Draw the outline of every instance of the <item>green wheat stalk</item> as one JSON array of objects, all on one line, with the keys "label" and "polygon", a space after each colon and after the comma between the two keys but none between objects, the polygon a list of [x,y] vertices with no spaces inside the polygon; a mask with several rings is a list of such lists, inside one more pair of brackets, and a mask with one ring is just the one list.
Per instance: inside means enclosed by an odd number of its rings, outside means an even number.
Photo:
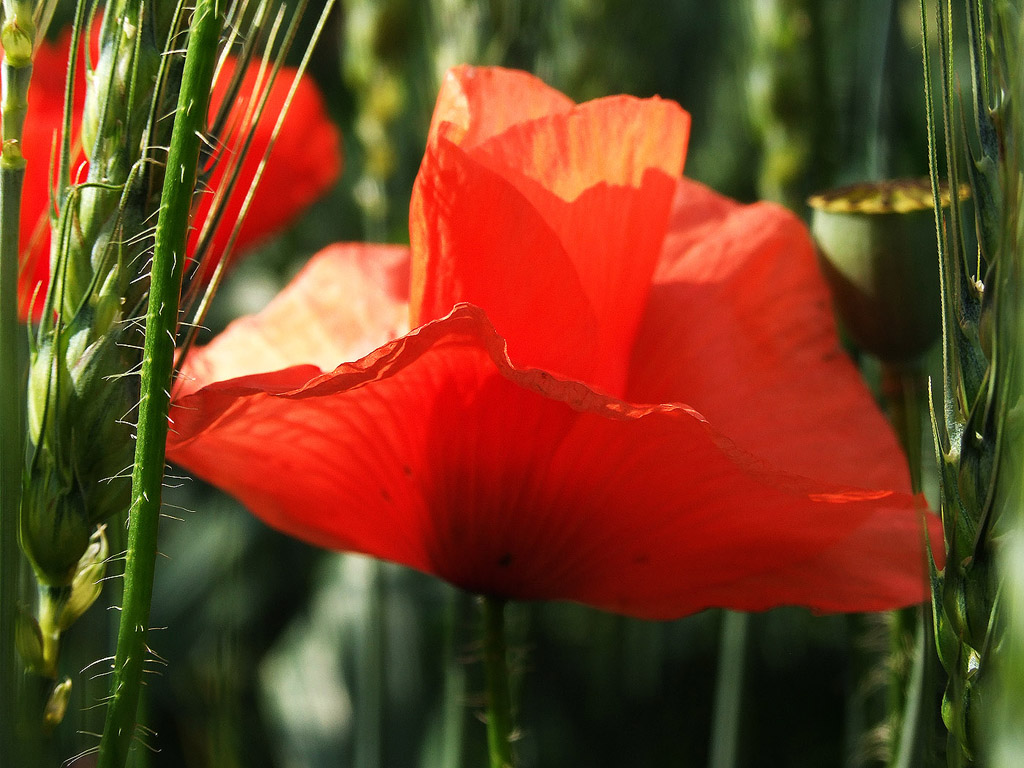
[{"label": "green wheat stalk", "polygon": [[[949,677],[941,713],[948,730],[947,759],[950,766],[987,765],[993,745],[986,735],[997,718],[994,694],[1007,677],[1005,648],[1014,646],[1003,604],[1004,574],[999,556],[1008,532],[1020,525],[1019,461],[1020,418],[1012,408],[1024,390],[1019,376],[1021,244],[1021,138],[1015,110],[1020,101],[1020,3],[966,0],[963,14],[970,56],[971,84],[966,96],[958,99],[953,61],[955,19],[951,0],[937,4],[942,128],[947,175],[951,188],[958,189],[962,181],[970,187],[975,213],[971,222],[964,207],[953,203],[947,216],[935,206],[943,293],[944,365],[942,402],[933,412],[933,426],[940,466],[941,502],[947,561],[943,572],[933,572],[933,607],[938,655]],[[931,173],[936,196],[938,192],[937,125],[931,95],[932,74],[927,50],[924,61],[928,103]],[[922,2],[922,25],[927,39],[928,19]]]}]

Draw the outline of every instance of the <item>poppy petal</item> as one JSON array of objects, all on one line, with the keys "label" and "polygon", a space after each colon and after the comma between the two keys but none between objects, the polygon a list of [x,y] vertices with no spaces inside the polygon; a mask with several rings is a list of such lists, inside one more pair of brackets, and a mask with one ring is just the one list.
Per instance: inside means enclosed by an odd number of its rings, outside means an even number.
[{"label": "poppy petal", "polygon": [[[322,96],[309,77],[303,77],[299,82],[278,136],[272,149],[247,215],[240,229],[236,249],[242,251],[285,226],[326,191],[339,176],[342,162],[340,133],[328,115]],[[257,121],[251,147],[243,159],[237,185],[229,198],[223,217],[213,236],[212,252],[218,255],[224,253],[232,230],[239,216],[248,188],[269,145],[277,117],[284,107],[296,70],[290,67],[283,67],[270,89],[263,116]],[[240,90],[227,122],[236,132],[242,130],[248,103],[267,76],[257,62],[247,67]],[[194,221],[203,222],[213,203],[216,191],[223,186],[229,163],[222,161],[215,166],[209,185],[212,193],[200,197]],[[223,72],[214,85],[211,114],[225,98],[231,77]],[[198,234],[197,230],[189,247],[194,247]]]},{"label": "poppy petal", "polygon": [[570,502],[586,511],[563,536],[565,565],[550,578],[579,602],[644,618],[667,619],[715,606],[754,611],[792,603],[821,611],[872,611],[920,602],[927,597],[923,548],[923,512],[917,500],[908,494],[827,485],[773,471],[735,447],[691,409],[654,407],[622,421],[582,415],[548,470],[563,483],[550,502],[555,510]]},{"label": "poppy petal", "polygon": [[[621,395],[626,373],[624,363],[644,305],[660,248],[676,177],[681,171],[689,123],[688,116],[672,102],[615,97],[514,125],[469,150],[451,143],[442,129],[429,145],[413,193],[410,230],[413,253],[412,322],[416,324],[444,316],[456,302],[484,305],[519,363],[547,368]],[[537,243],[539,217],[556,242]],[[606,146],[631,146],[630,152],[609,153]],[[466,183],[486,176],[484,169],[491,171],[487,185]],[[573,316],[583,303],[590,311]],[[495,102],[505,102],[504,94],[495,94]],[[547,338],[557,332],[560,342]]]},{"label": "poppy petal", "polygon": [[682,174],[689,134],[690,118],[676,103],[658,98],[642,99],[629,96],[614,96],[595,100],[576,106],[572,110],[517,123],[506,130],[470,148],[457,141],[466,151],[511,180],[532,199],[534,190],[545,192],[567,202],[575,199],[597,184],[637,188],[642,186],[648,173],[658,171],[674,180]]},{"label": "poppy petal", "polygon": [[824,485],[766,470],[719,435],[694,410],[678,405],[635,406],[600,394],[582,384],[510,364],[503,341],[480,308],[461,304],[450,314],[327,374],[309,365],[212,384],[176,401],[167,456],[235,495],[269,524],[321,546],[370,554],[432,573],[468,590],[517,599],[568,599],[640,617],[669,619],[714,605],[751,609],[793,602],[824,610],[864,610],[912,603],[924,597],[919,513],[911,496]]},{"label": "poppy petal", "polygon": [[683,180],[680,184],[662,258],[633,352],[628,393],[631,400],[646,402],[680,400],[690,404],[741,448],[779,470],[838,484],[909,490],[909,477],[894,436],[841,347],[835,329],[828,290],[818,270],[813,245],[801,221],[783,208],[770,204],[739,205],[694,182]]},{"label": "poppy petal", "polygon": [[180,377],[176,395],[183,396],[213,382],[307,364],[331,371],[339,360],[355,360],[408,331],[408,250],[400,246],[360,244],[335,244],[315,255],[289,285],[260,314],[236,320],[209,344],[189,354],[187,370]]},{"label": "poppy petal", "polygon": [[[512,487],[486,482],[488,471],[512,481],[526,477],[544,445],[556,445],[572,414],[564,409],[559,420],[546,413],[535,419],[518,407],[513,386],[487,365],[486,344],[502,345],[479,309],[463,307],[450,317],[422,327],[357,361],[324,374],[311,365],[216,383],[176,400],[172,413],[173,431],[167,444],[170,458],[235,495],[269,524],[318,545],[369,553],[433,573],[437,552],[448,552],[447,537],[461,533],[480,539],[482,534],[462,519],[470,509],[516,499]],[[481,396],[481,390],[494,392],[505,405],[495,410],[493,399]],[[498,524],[498,516],[475,516],[485,525]],[[510,432],[520,437],[528,432],[530,440],[508,440]],[[461,420],[473,423],[473,429],[459,430]],[[531,396],[520,390],[519,399]]]},{"label": "poppy petal", "polygon": [[446,316],[456,302],[462,301],[488,307],[489,314],[501,334],[510,340],[511,353],[518,364],[545,368],[589,381],[595,365],[597,319],[581,284],[581,277],[557,236],[516,188],[443,138],[429,150],[415,185],[410,226],[413,257],[410,319],[413,326]]},{"label": "poppy petal", "polygon": [[[430,141],[441,135],[467,149],[498,134],[519,123],[552,114],[568,112],[575,106],[574,102],[536,77],[525,72],[497,67],[475,67],[464,65],[449,70],[444,77],[433,112],[429,135]],[[495,99],[496,93],[502,97]]]}]

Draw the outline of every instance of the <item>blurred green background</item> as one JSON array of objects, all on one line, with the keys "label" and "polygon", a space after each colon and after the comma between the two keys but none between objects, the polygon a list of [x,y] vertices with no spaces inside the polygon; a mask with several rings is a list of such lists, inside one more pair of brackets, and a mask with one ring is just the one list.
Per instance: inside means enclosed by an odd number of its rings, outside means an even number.
[{"label": "blurred green background", "polygon": [[[840,183],[927,173],[918,0],[862,0],[840,3],[788,0],[738,0],[713,4],[694,0],[345,0],[333,12],[310,69],[344,135],[345,171],[338,184],[293,227],[248,256],[227,280],[215,304],[211,328],[263,306],[313,252],[334,240],[407,242],[407,207],[440,77],[449,65],[465,62],[527,68],[578,101],[619,92],[678,100],[694,117],[687,174],[741,200],[776,199],[804,215],[806,195]],[[154,730],[132,755],[136,766],[284,768],[484,766],[484,728],[478,721],[483,685],[477,645],[475,600],[423,575],[359,558],[321,552],[271,532],[232,501],[194,481],[170,481],[170,518],[163,521],[155,598],[151,645],[157,654],[144,696],[144,721]],[[706,766],[721,617],[716,611],[669,623],[642,623],[571,605],[513,605],[510,638],[516,657],[521,766]],[[739,766],[874,766],[871,710],[847,704],[868,698],[863,648],[885,638],[881,622],[873,617],[819,617],[795,608],[753,616],[749,630]],[[91,746],[101,712],[90,706],[106,692],[101,663],[77,679],[71,712],[57,735],[65,758]],[[116,613],[96,608],[69,632],[67,668],[78,669],[108,653]]]}]

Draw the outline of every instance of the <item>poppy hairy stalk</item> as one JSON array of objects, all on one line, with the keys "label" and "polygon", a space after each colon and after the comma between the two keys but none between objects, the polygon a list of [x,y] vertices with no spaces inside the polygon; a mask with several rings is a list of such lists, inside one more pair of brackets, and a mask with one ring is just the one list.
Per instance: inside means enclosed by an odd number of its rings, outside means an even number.
[{"label": "poppy hairy stalk", "polygon": [[[106,720],[99,750],[99,767],[124,766],[135,731],[143,665],[150,651],[145,640],[152,594],[172,377],[179,356],[175,346],[181,314],[199,318],[214,291],[227,254],[237,240],[271,148],[274,144],[334,2],[325,2],[292,83],[274,97],[280,100],[267,142],[239,211],[224,253],[219,253],[211,283],[202,288],[204,260],[213,238],[211,220],[219,219],[230,204],[227,198],[240,176],[240,164],[247,155],[269,97],[275,93],[273,83],[307,5],[298,2],[273,60],[270,77],[249,94],[245,84],[250,73],[240,70],[234,74],[215,117],[211,107],[215,78],[225,58],[218,43],[226,18],[236,24],[246,5],[232,2],[226,11],[222,0],[206,0],[193,8],[166,166],[174,171],[164,174],[156,228],[140,371],[141,389],[132,476],[123,602]],[[189,285],[193,299],[202,296],[198,309],[179,312],[184,295],[182,285],[190,244],[188,223],[200,177],[199,163],[210,141],[205,135],[212,130],[215,136],[225,129],[236,96],[242,91],[251,99],[248,126],[235,159],[219,185],[193,256],[201,262]],[[303,126],[315,140],[306,146],[314,162],[324,162],[300,198],[332,181],[340,166],[335,131],[321,118]],[[279,13],[269,36],[268,49],[275,43],[283,14]],[[307,88],[302,95],[307,108],[320,104]]]},{"label": "poppy hairy stalk", "polygon": [[[32,672],[26,690],[38,699],[18,707],[38,736],[58,723],[69,703],[70,679],[58,683],[60,636],[98,597],[109,551],[120,553],[130,494],[128,479],[142,349],[141,312],[148,290],[153,227],[184,59],[181,40],[186,1],[118,0],[106,4],[101,18],[98,3],[78,0],[72,30],[52,42],[39,40],[56,3],[46,0],[35,5],[5,1],[7,58],[32,51],[36,84],[30,105],[23,98],[29,67],[8,81],[4,120],[9,166],[24,146],[34,158],[52,155],[49,174],[35,164],[25,183],[20,219],[14,193],[5,193],[4,325],[0,367],[5,377],[0,414],[8,440],[0,455],[4,507],[0,540],[2,656],[11,660],[0,669],[4,685],[15,676],[14,644]],[[215,285],[195,263],[222,264],[236,243],[241,247],[283,225],[335,180],[340,169],[339,137],[314,86],[300,79],[309,55],[298,70],[282,65],[305,4],[299,3],[288,26],[283,8],[269,21],[267,4],[255,10],[238,0],[227,11],[236,30],[254,18],[253,33],[240,41],[237,30],[209,52],[223,71],[216,88],[217,116],[208,129],[201,181],[218,192],[196,201],[196,219],[205,222],[188,244],[191,295],[207,303]],[[19,540],[38,582],[38,600],[32,612],[16,611]],[[27,388],[14,356],[18,317],[34,325],[29,339]],[[273,208],[253,192],[264,174],[272,187],[302,177],[285,196],[275,190]],[[280,135],[283,153],[303,151],[289,162],[266,162]],[[291,104],[306,116],[280,131]],[[18,490],[25,495],[20,519],[10,500]],[[249,207],[262,208],[253,225],[243,227]],[[327,2],[313,39],[318,36],[332,3]],[[13,445],[14,435],[28,433],[27,445]],[[232,195],[237,183],[250,186],[246,195]],[[25,421],[25,428],[6,428],[15,419]],[[235,228],[216,227],[226,218]],[[29,128],[14,140],[24,121]],[[276,75],[288,70],[291,82]]]},{"label": "poppy hairy stalk", "polygon": [[193,12],[184,69],[164,179],[155,239],[141,376],[141,393],[130,506],[124,594],[109,706],[99,753],[99,768],[123,767],[134,735],[156,556],[156,539],[161,503],[165,446],[179,302],[189,219],[217,55],[217,43],[223,22],[220,0],[199,0]]}]

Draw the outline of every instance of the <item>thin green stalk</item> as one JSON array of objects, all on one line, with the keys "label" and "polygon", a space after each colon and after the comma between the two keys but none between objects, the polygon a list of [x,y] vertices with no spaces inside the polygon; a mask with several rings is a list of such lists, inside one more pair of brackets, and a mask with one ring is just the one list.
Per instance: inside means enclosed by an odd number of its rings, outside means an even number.
[{"label": "thin green stalk", "polygon": [[[888,701],[889,721],[893,727],[888,764],[896,768],[925,764],[931,745],[929,725],[934,714],[929,707],[935,679],[935,654],[933,644],[927,640],[932,627],[926,612],[916,606],[893,612],[890,616],[890,659]],[[883,366],[883,381],[890,419],[907,457],[912,489],[915,494],[921,493],[923,464],[922,444],[923,434],[923,394],[926,390],[926,375],[918,364],[907,367]]]},{"label": "thin green stalk", "polygon": [[6,18],[1,34],[4,50],[2,69],[2,152],[0,156],[0,744],[6,745],[0,752],[0,766],[14,765],[19,760],[16,746],[16,722],[18,718],[18,666],[15,654],[15,639],[20,558],[18,539],[21,492],[21,470],[24,447],[23,391],[18,352],[18,280],[20,203],[26,161],[21,152],[20,142],[27,105],[27,93],[32,71],[32,50],[34,29],[23,5],[4,2]]},{"label": "thin green stalk", "polygon": [[[18,360],[18,324],[17,305],[19,204],[22,184],[22,172],[0,166],[0,291],[0,743],[12,744],[14,723],[16,715],[17,666],[14,641],[19,577],[18,522],[21,495],[22,427],[22,391]],[[6,758],[0,750],[0,765],[5,765]]]},{"label": "thin green stalk", "polygon": [[366,608],[362,624],[358,629],[358,649],[357,653],[355,735],[353,767],[358,768],[379,768],[382,763],[383,692],[385,685],[385,590],[381,565],[376,561],[367,561],[365,572]]},{"label": "thin green stalk", "polygon": [[[18,681],[14,641],[19,577],[18,520],[21,493],[22,421],[21,409],[23,401],[18,368],[17,339],[18,322],[17,309],[18,250],[17,243],[18,201],[22,181],[19,173],[0,168],[0,294],[0,743],[13,744]],[[6,765],[5,751],[0,749],[0,766]],[[10,236],[12,220],[14,236]]]},{"label": "thin green stalk", "polygon": [[934,630],[930,616],[930,611],[922,607],[919,611],[919,618],[911,666],[902,715],[902,727],[892,763],[895,768],[913,768],[930,764],[933,753],[935,706],[937,702],[933,693],[936,689],[937,674],[936,655],[934,644]]},{"label": "thin green stalk", "polygon": [[443,689],[440,757],[436,764],[437,768],[458,768],[462,763],[463,708],[466,686],[466,674],[465,667],[457,657],[458,642],[457,638],[460,613],[459,607],[464,593],[456,590],[449,590],[446,603],[444,619],[444,638],[443,643],[445,663],[445,672]]},{"label": "thin green stalk", "polygon": [[713,718],[709,756],[709,768],[733,768],[737,765],[740,731],[741,709],[749,617],[746,613],[727,611],[723,614],[718,672],[713,709]]},{"label": "thin green stalk", "polygon": [[490,768],[513,768],[515,764],[511,744],[513,729],[507,655],[504,627],[505,600],[486,596],[482,598],[483,616],[483,649],[487,695],[486,713]]},{"label": "thin green stalk", "polygon": [[99,753],[98,768],[123,768],[135,730],[154,575],[164,464],[170,389],[189,213],[196,184],[198,160],[206,120],[222,22],[221,0],[198,0],[194,13],[162,192],[152,269],[141,379],[141,390],[124,581],[124,595],[112,681],[111,695]]}]

